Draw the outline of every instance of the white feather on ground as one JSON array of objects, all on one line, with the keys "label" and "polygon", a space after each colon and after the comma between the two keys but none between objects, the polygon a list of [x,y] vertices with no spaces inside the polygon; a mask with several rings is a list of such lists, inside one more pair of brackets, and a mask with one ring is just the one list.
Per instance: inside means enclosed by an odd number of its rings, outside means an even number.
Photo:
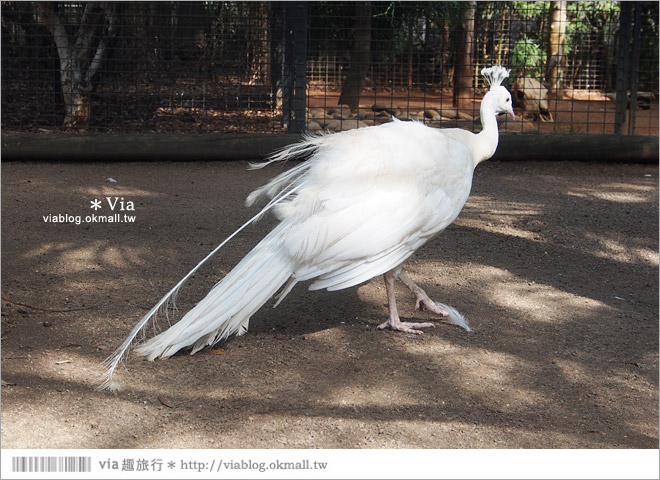
[{"label": "white feather on ground", "polygon": [[137,337],[158,312],[167,307],[185,281],[237,233],[271,209],[281,222],[185,316],[170,328],[137,346],[136,352],[150,360],[168,357],[187,347],[194,353],[231,336],[246,333],[251,316],[285,284],[277,299],[276,306],[299,281],[311,281],[310,289],[338,290],[354,286],[383,274],[385,279],[390,313],[388,320],[379,327],[415,333],[434,324],[400,322],[392,286],[395,279],[401,280],[417,296],[417,306],[447,317],[450,322],[470,331],[467,321],[455,308],[434,302],[404,274],[401,266],[417,249],[456,220],[469,195],[474,167],[494,154],[498,142],[497,113],[513,114],[509,92],[499,84],[509,75],[503,67],[492,67],[482,72],[491,85],[481,104],[482,131],[478,134],[458,129],[433,129],[420,123],[393,121],[385,125],[308,138],[279,152],[268,161],[254,168],[262,168],[271,163],[304,157],[309,158],[250,194],[246,204],[251,205],[264,197],[271,199],[263,209],[206,257],[154,306],[134,328],[127,339],[105,363],[106,371],[102,388],[114,388],[113,373]]}]

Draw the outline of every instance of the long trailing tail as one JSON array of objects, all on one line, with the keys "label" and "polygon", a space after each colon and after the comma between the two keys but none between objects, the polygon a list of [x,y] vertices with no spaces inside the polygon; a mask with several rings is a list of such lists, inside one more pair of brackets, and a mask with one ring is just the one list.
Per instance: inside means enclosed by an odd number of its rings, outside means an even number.
[{"label": "long trailing tail", "polygon": [[[250,317],[292,276],[294,266],[289,257],[281,252],[281,237],[284,227],[279,225],[256,246],[194,307],[180,320],[169,328],[136,347],[134,351],[150,360],[169,357],[182,349],[190,347],[193,354],[208,345],[212,345],[234,334],[241,335],[247,331]],[[155,316],[162,309],[173,299],[184,282],[218,249],[227,241],[225,241],[199,264],[157,303],[147,315],[137,324],[124,342],[103,364],[106,369],[100,389],[117,390],[121,388],[113,379],[114,370],[128,352],[136,337]]]},{"label": "long trailing tail", "polygon": [[212,345],[235,334],[240,336],[247,331],[249,319],[291,276],[294,268],[291,259],[281,251],[281,236],[284,228],[281,226],[276,228],[268,235],[250,252],[193,308],[179,321],[170,328],[137,347],[135,352],[151,360],[168,357],[182,349],[190,347],[192,354],[207,346]]},{"label": "long trailing tail", "polygon": [[[193,353],[233,334],[245,333],[251,315],[268,300],[291,275],[293,270],[286,255],[282,255],[277,249],[284,228],[277,227],[266,237],[220,282],[212,289],[204,299],[178,322],[167,330],[152,338],[137,348],[138,353],[151,359],[170,356],[180,349],[191,346]],[[309,165],[305,162],[278,176],[248,197],[248,207],[261,197],[269,197],[270,201],[255,215],[213,250],[186,275],[139,321],[119,348],[103,362],[104,372],[99,390],[117,390],[121,387],[113,379],[114,371],[128,353],[136,339],[150,322],[156,322],[156,317],[159,312],[167,313],[180,289],[192,275],[227,243],[245,228],[296,193],[300,188]],[[282,150],[263,163],[251,166],[259,169],[273,162],[284,161],[305,156],[314,152],[318,147],[318,140],[310,137],[301,142]],[[278,303],[291,290],[288,286],[278,298]]]}]

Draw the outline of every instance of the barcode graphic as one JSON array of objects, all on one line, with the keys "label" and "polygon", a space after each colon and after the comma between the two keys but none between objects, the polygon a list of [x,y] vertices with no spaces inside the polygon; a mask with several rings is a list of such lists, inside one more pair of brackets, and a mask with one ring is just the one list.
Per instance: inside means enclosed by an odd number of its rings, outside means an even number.
[{"label": "barcode graphic", "polygon": [[12,472],[91,472],[91,457],[77,456],[64,457],[46,456],[21,456],[17,457],[12,457]]}]

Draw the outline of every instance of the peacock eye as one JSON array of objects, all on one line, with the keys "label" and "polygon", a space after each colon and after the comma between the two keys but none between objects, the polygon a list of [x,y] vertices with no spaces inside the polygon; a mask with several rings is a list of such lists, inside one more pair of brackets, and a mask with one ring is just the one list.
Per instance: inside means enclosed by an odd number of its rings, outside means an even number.
[{"label": "peacock eye", "polygon": [[506,103],[508,103],[512,100],[510,98],[506,98]]}]

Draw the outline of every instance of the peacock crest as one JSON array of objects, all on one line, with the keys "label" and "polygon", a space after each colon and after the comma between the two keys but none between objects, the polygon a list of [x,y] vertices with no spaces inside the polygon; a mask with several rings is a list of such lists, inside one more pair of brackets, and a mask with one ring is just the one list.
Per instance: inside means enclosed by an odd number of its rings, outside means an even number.
[{"label": "peacock crest", "polygon": [[505,79],[509,76],[510,70],[504,67],[500,66],[494,66],[490,67],[484,67],[481,72],[481,73],[485,78],[489,85],[491,90],[501,85],[504,79]]}]

